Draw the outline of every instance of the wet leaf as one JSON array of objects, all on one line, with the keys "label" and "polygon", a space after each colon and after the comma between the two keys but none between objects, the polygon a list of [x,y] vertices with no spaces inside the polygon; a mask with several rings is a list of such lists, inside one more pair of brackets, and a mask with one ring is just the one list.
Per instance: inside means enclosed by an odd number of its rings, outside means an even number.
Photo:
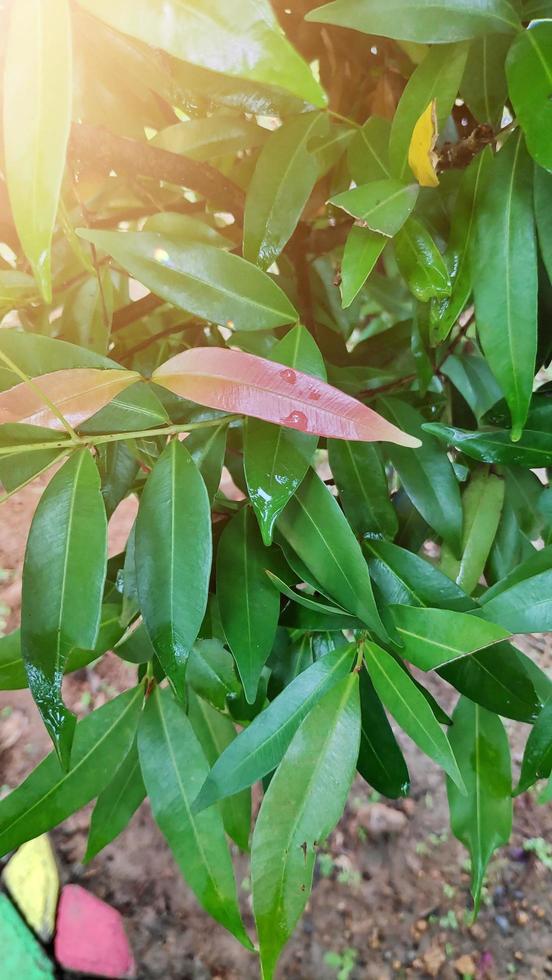
[{"label": "wet leaf", "polygon": [[408,661],[422,670],[433,670],[461,657],[475,652],[509,637],[508,631],[492,623],[486,623],[484,628],[479,620],[465,613],[448,610],[395,605],[391,607],[398,634],[404,645],[401,654]]},{"label": "wet leaf", "polygon": [[392,178],[372,182],[344,191],[330,199],[330,203],[358,219],[362,220],[370,230],[391,238],[397,233],[411,213],[415,205],[419,189],[417,184],[406,184]]},{"label": "wet leaf", "polygon": [[518,795],[530,788],[539,779],[544,779],[549,777],[552,770],[552,698],[543,707],[528,737],[522,762],[520,777],[514,795]]},{"label": "wet leaf", "polygon": [[357,769],[366,781],[378,792],[387,797],[392,799],[409,795],[410,778],[404,757],[394,735],[380,700],[376,693],[367,671],[364,667],[360,673],[361,727],[361,738]]},{"label": "wet leaf", "polygon": [[123,831],[144,799],[146,792],[142,777],[136,739],[128,754],[116,771],[113,778],[100,794],[92,815],[84,863],[88,862]]},{"label": "wet leaf", "polygon": [[462,540],[462,557],[457,560],[447,548],[443,547],[441,557],[441,568],[451,578],[469,595],[473,592],[483,573],[499,524],[504,498],[504,482],[500,477],[489,473],[485,468],[474,472],[462,498],[464,518]]},{"label": "wet leaf", "polygon": [[550,99],[552,71],[552,22],[542,21],[528,25],[528,29],[520,32],[509,50],[506,61],[506,72],[508,83],[508,91],[516,116],[525,135],[528,150],[539,165],[548,171],[552,172],[552,104]]}]

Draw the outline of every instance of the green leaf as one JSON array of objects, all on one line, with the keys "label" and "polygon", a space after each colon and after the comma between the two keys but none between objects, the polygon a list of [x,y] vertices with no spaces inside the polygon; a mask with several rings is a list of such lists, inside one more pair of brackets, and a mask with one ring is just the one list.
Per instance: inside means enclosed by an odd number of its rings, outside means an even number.
[{"label": "green leaf", "polygon": [[4,150],[5,172],[11,207],[21,245],[29,261],[45,302],[50,302],[52,297],[50,258],[50,247],[58,208],[71,120],[72,84],[72,52],[70,10],[66,0],[21,0],[10,9],[9,26],[5,46],[4,89]]},{"label": "green leaf", "polygon": [[61,696],[61,685],[68,654],[72,648],[93,649],[97,640],[107,559],[107,521],[100,489],[99,473],[87,449],[76,451],[53,478],[40,500],[30,529],[23,570],[21,643],[31,692],[64,766],[68,768],[76,718],[66,709]]},{"label": "green leaf", "polygon": [[217,558],[217,595],[222,625],[240,675],[248,703],[254,703],[261,673],[272,647],[277,627],[280,605],[278,594],[264,573],[270,558],[262,543],[255,518],[250,508],[242,507],[238,514],[226,525],[220,540]]},{"label": "green leaf", "polygon": [[460,550],[463,518],[459,487],[449,459],[435,440],[422,431],[423,417],[413,408],[396,398],[382,398],[380,402],[386,416],[411,434],[423,439],[423,446],[414,452],[388,444],[387,453],[398,474],[405,491],[418,511],[456,553]]},{"label": "green leaf", "polygon": [[[266,574],[271,582],[280,593],[307,609],[323,615],[329,614],[336,617],[343,617],[347,620],[351,619],[345,611],[336,606],[331,606],[314,599],[305,594],[290,587],[281,579],[275,574],[266,568]],[[346,628],[342,619],[342,629]]]},{"label": "green leaf", "polygon": [[169,690],[160,691],[157,687],[147,701],[138,734],[139,757],[144,780],[155,820],[164,835],[187,882],[203,908],[234,935],[247,949],[253,948],[243,926],[237,902],[232,864],[219,811],[215,807],[198,815],[192,814],[191,805],[208,772],[208,764],[188,718]]},{"label": "green leaf", "polygon": [[108,518],[112,516],[118,505],[129,493],[139,472],[139,463],[130,445],[122,440],[98,446],[98,465],[101,476],[101,490]]},{"label": "green leaf", "polygon": [[507,86],[504,71],[505,58],[511,45],[511,37],[499,34],[491,34],[473,40],[470,44],[464,75],[460,87],[461,96],[479,123],[485,123],[495,126],[500,123],[503,109],[507,96]]},{"label": "green leaf", "polygon": [[190,653],[186,677],[187,682],[194,691],[217,709],[224,711],[227,706],[227,699],[232,699],[238,696],[241,690],[234,668],[234,664],[230,654],[218,639],[203,639],[196,642]]},{"label": "green leaf", "polygon": [[378,260],[387,242],[386,237],[371,231],[367,228],[354,225],[349,232],[344,250],[341,269],[341,288],[342,304],[344,308],[349,307],[362,288]]},{"label": "green leaf", "polygon": [[112,779],[100,794],[92,815],[84,863],[88,862],[123,831],[144,799],[146,794],[141,772],[136,739],[135,739],[126,758],[122,761]]},{"label": "green leaf", "polygon": [[451,293],[452,283],[444,259],[427,229],[418,219],[410,217],[398,233],[394,242],[395,257],[400,271],[414,297],[423,303],[433,298],[449,297]]},{"label": "green leaf", "polygon": [[[221,714],[193,692],[189,692],[188,713],[194,731],[201,745],[209,766],[213,767],[217,760],[236,738],[236,733],[232,719]],[[242,851],[248,851],[251,820],[251,793],[245,789],[219,802],[219,806],[225,830]]]},{"label": "green leaf", "polygon": [[293,234],[319,174],[318,161],[308,145],[327,128],[327,117],[320,113],[307,113],[287,120],[269,136],[260,154],[248,189],[244,219],[243,253],[245,258],[265,270],[276,260]]},{"label": "green leaf", "polygon": [[233,795],[261,779],[277,767],[302,721],[315,704],[350,671],[355,650],[354,645],[342,645],[301,672],[237,737],[215,763],[202,788],[194,807],[198,810],[208,807],[219,800]]},{"label": "green leaf", "polygon": [[400,40],[435,44],[458,41],[491,33],[509,33],[518,29],[519,21],[514,4],[504,0],[483,0],[479,3],[472,0],[375,0],[368,5],[362,0],[335,0],[333,2],[310,12],[305,19],[317,22],[336,24],[369,34],[375,34]]},{"label": "green leaf", "polygon": [[143,701],[143,684],[114,699],[90,714],[77,724],[72,753],[72,769],[68,772],[63,771],[55,752],[50,753],[15,790],[0,802],[0,855],[4,855],[30,840],[52,829],[99,794],[110,781],[131,747]]},{"label": "green leaf", "polygon": [[384,705],[400,726],[422,751],[439,764],[457,784],[461,792],[465,792],[464,783],[448,739],[443,732],[428,703],[409,675],[393,657],[374,643],[366,642],[364,646],[366,667],[377,694]]},{"label": "green leaf", "polygon": [[186,438],[185,446],[203,478],[211,504],[220,485],[226,447],[227,431],[227,424],[221,424],[220,426],[192,431]]},{"label": "green leaf", "polygon": [[348,164],[351,175],[357,185],[392,177],[389,168],[388,149],[390,126],[389,121],[374,115],[370,117],[356,133],[348,150]]},{"label": "green leaf", "polygon": [[515,797],[530,788],[537,780],[549,777],[552,771],[552,697],[544,706],[537,719],[529,735],[523,757],[519,782],[514,793]]},{"label": "green leaf", "polygon": [[550,207],[550,202],[552,194],[552,177],[546,171],[539,167],[535,167],[534,184],[534,205],[540,250],[550,281],[552,281],[552,211]]},{"label": "green leaf", "polygon": [[482,629],[481,621],[468,614],[444,609],[425,608],[402,605],[396,605],[391,607],[397,630],[404,645],[401,655],[412,664],[425,671],[436,669],[451,661],[480,650],[508,637],[510,632],[492,623],[486,623],[486,628]]},{"label": "green leaf", "polygon": [[512,633],[546,632],[552,629],[552,547],[537,553],[505,579],[482,596],[480,600],[482,606],[478,615],[488,621],[500,624]]},{"label": "green leaf", "polygon": [[440,370],[446,375],[465,400],[478,420],[501,398],[501,390],[496,380],[492,374],[485,359],[475,351],[471,353],[453,354],[446,358]]},{"label": "green leaf", "polygon": [[362,545],[369,558],[370,573],[388,603],[400,603],[408,605],[428,606],[464,612],[475,608],[475,602],[434,565],[423,557],[389,542],[367,538]]},{"label": "green leaf", "polygon": [[499,524],[504,498],[504,481],[484,468],[474,471],[462,498],[464,518],[461,557],[458,561],[447,547],[443,546],[441,557],[441,568],[451,578],[469,595],[474,591],[483,573]]},{"label": "green leaf", "polygon": [[361,729],[361,738],[357,769],[366,781],[378,792],[387,797],[392,799],[409,795],[410,778],[404,757],[394,735],[380,700],[377,695],[365,667],[360,671]]},{"label": "green leaf", "polygon": [[367,565],[357,540],[335,499],[314,471],[310,470],[300,487],[279,518],[277,526],[287,542],[319,582],[323,590],[342,607],[355,615],[384,638],[386,633],[374,599]]},{"label": "green leaf", "polygon": [[339,682],[305,718],[290,745],[265,795],[253,834],[251,866],[254,915],[257,927],[263,978],[271,980],[280,953],[290,936],[309,898],[317,847],[331,832],[341,816],[352,781],[358,756],[360,733],[360,714],[358,676],[354,674]]},{"label": "green leaf", "polygon": [[340,193],[331,198],[329,203],[344,210],[352,216],[365,222],[368,228],[385,236],[392,237],[397,233],[412,212],[418,196],[419,188],[417,184],[407,184],[392,178],[370,182]]},{"label": "green leaf", "polygon": [[[436,113],[439,130],[444,125],[456,98],[466,63],[468,47],[465,43],[433,47],[429,49],[423,61],[416,67],[407,84],[393,118],[389,144],[389,156],[392,175],[402,180],[409,179],[408,153],[414,128],[420,116],[432,101],[436,98]],[[446,17],[449,21],[452,13],[446,13]]]},{"label": "green leaf", "polygon": [[424,431],[429,433],[447,445],[454,445],[469,457],[483,462],[522,466],[529,468],[542,468],[552,465],[552,436],[551,432],[533,431],[525,428],[517,442],[512,442],[509,431],[503,430],[485,430],[474,432],[447,426],[437,423],[428,423],[423,426]]},{"label": "green leaf", "polygon": [[184,61],[217,73],[276,87],[291,93],[298,98],[319,106],[325,106],[326,97],[306,64],[287,40],[278,23],[268,0],[235,0],[231,10],[223,0],[196,0],[184,3],[179,0],[118,0],[117,5],[105,0],[79,0],[80,5],[114,28],[154,47],[159,48]]},{"label": "green leaf", "polygon": [[328,454],[330,466],[339,492],[339,496],[348,520],[355,533],[362,536],[369,534],[382,534],[392,539],[396,534],[398,529],[397,516],[390,499],[387,479],[378,448],[374,444],[339,440],[328,440]]},{"label": "green leaf", "polygon": [[[244,468],[249,496],[258,520],[264,544],[271,545],[275,521],[303,480],[317,445],[317,437],[249,417],[245,427],[244,450]],[[276,343],[271,353],[271,359],[287,366],[325,380],[325,365],[314,339],[304,326],[298,324]]]},{"label": "green leaf", "polygon": [[519,657],[519,653],[510,643],[498,643],[491,647],[455,661],[439,669],[438,673],[462,694],[489,711],[519,721],[533,723],[540,709],[540,702],[532,682]]},{"label": "green leaf", "polygon": [[[203,161],[215,159],[247,149],[263,145],[268,136],[267,130],[256,124],[236,115],[215,114],[204,118],[194,118],[174,124],[163,129],[154,136],[152,141],[154,145],[170,152],[181,154],[193,159]],[[145,226],[150,230],[164,231],[167,225],[183,230],[187,228],[191,237],[199,237],[204,240],[221,238],[215,230],[191,217],[174,213],[167,219],[167,212],[161,212],[148,219]],[[194,226],[198,235],[194,234]],[[225,245],[224,239],[220,244]]]},{"label": "green leaf", "polygon": [[491,370],[501,386],[512,414],[512,438],[519,439],[527,416],[533,385],[537,340],[537,260],[532,198],[532,166],[520,133],[514,133],[493,161],[477,215],[475,232],[471,253],[471,263],[478,333]]},{"label": "green leaf", "polygon": [[552,171],[552,104],[550,99],[552,82],[552,24],[549,20],[530,24],[527,29],[518,34],[508,53],[506,68],[509,95],[519,123],[524,132],[528,150],[539,165],[548,171]]},{"label": "green leaf", "polygon": [[183,310],[222,325],[231,325],[238,330],[265,330],[297,320],[298,314],[280,287],[264,272],[242,258],[207,244],[178,242],[168,236],[152,232],[122,232],[81,229],[79,235],[107,252],[129,273],[157,295]]},{"label": "green leaf", "polygon": [[474,901],[474,916],[478,913],[485,871],[491,856],[498,847],[509,842],[512,826],[511,771],[510,753],[507,736],[501,721],[497,716],[462,697],[455,710],[450,738],[468,793],[463,796],[451,780],[446,779],[452,831],[470,852],[472,869],[472,893]]},{"label": "green leaf", "polygon": [[167,445],[149,477],[142,494],[136,525],[136,573],[141,612],[157,655],[175,691],[182,697],[184,675],[189,654],[197,636],[206,610],[212,554],[210,506],[205,484],[190,455],[177,439]]}]

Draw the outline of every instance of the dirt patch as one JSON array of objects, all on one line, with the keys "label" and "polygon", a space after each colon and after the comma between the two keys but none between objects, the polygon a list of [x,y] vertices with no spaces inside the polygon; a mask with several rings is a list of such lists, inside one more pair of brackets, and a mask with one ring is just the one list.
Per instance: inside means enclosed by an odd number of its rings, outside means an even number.
[{"label": "dirt patch", "polygon": [[[378,799],[360,779],[355,784],[344,818],[319,857],[311,901],[294,937],[282,957],[279,977],[306,980],[379,980],[428,976],[448,980],[472,974],[480,980],[504,980],[511,976],[541,980],[552,975],[552,867],[552,853],[538,847],[538,854],[525,850],[527,840],[552,840],[552,808],[537,805],[535,793],[525,794],[515,801],[514,833],[509,847],[500,851],[491,864],[481,915],[475,926],[469,923],[469,877],[464,849],[450,835],[442,773],[401,736],[412,777],[412,798],[395,804]],[[85,869],[82,865],[90,807],[69,819],[53,835],[64,880],[78,881],[122,911],[137,962],[139,980],[258,980],[256,961],[203,913],[176,870],[171,856],[144,803],[125,832]],[[0,692],[0,785],[13,788],[49,749],[49,742],[28,692]],[[1,508],[0,568],[7,572],[0,583],[0,613],[9,629],[17,625],[24,542],[41,487],[32,484]],[[80,717],[134,682],[135,670],[109,654],[91,671],[82,671],[67,678],[64,696]],[[112,530],[112,554],[123,546],[135,512],[131,501],[116,516]],[[237,877],[246,924],[252,925],[247,859],[236,854]],[[545,670],[552,666],[551,638],[535,637],[530,652]],[[508,726],[515,766],[519,766],[528,727],[512,722]],[[432,690],[446,709],[454,702],[454,693],[436,678]]]}]

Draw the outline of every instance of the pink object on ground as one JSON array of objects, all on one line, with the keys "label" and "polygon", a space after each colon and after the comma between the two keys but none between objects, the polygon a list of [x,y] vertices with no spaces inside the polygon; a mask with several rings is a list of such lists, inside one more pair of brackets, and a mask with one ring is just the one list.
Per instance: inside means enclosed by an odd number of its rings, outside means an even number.
[{"label": "pink object on ground", "polygon": [[55,943],[55,956],[61,966],[66,970],[119,980],[135,976],[135,964],[120,913],[104,902],[78,885],[66,885],[62,891],[58,909]]}]

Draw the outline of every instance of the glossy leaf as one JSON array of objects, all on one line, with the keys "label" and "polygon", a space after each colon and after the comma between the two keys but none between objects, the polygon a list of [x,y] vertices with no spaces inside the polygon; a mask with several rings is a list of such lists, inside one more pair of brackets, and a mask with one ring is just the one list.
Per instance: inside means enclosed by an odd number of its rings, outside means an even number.
[{"label": "glossy leaf", "polygon": [[[244,468],[249,496],[258,520],[263,540],[268,547],[271,543],[275,521],[304,478],[317,445],[316,436],[250,418],[247,422],[244,440]],[[297,325],[281,340],[275,343],[271,358],[294,371],[298,369],[308,374],[325,380],[325,365],[317,346],[310,334],[303,325]]]},{"label": "glossy leaf", "polygon": [[416,184],[406,184],[392,178],[370,182],[340,193],[330,199],[330,203],[358,219],[362,220],[370,230],[391,238],[397,233],[411,213],[415,205],[419,189]]},{"label": "glossy leaf", "polygon": [[357,184],[362,184],[391,177],[389,168],[388,149],[390,126],[389,121],[374,115],[369,117],[362,127],[357,131],[348,149],[348,162],[351,175]]},{"label": "glossy leaf", "polygon": [[227,427],[224,423],[219,426],[203,430],[199,429],[191,432],[185,440],[185,447],[202,476],[211,502],[219,488],[223,469],[227,435]]},{"label": "glossy leaf", "polygon": [[447,772],[463,793],[466,789],[451,747],[423,694],[418,689],[409,675],[391,655],[374,643],[368,642],[364,646],[365,661],[367,670],[376,692],[383,704],[401,727],[425,754],[434,759]]},{"label": "glossy leaf", "polygon": [[531,559],[500,583],[500,590],[489,590],[480,600],[483,604],[479,615],[488,621],[499,624],[514,633],[546,632],[552,628],[552,563],[550,557],[550,548],[544,552],[538,552],[535,559]]},{"label": "glossy leaf", "polygon": [[404,757],[394,735],[380,700],[375,691],[366,669],[360,671],[361,729],[360,747],[357,768],[360,774],[376,791],[389,798],[396,798],[409,795],[410,778]]},{"label": "glossy leaf", "polygon": [[[236,731],[232,720],[214,709],[201,698],[196,696],[191,692],[188,696],[188,714],[195,733],[200,743],[208,763],[212,767],[225,750],[236,739]],[[251,819],[251,793],[246,789],[220,801],[219,805],[225,830],[242,851],[248,851]]]},{"label": "glossy leaf", "polygon": [[79,0],[80,5],[115,29],[165,51],[178,58],[214,72],[285,89],[300,99],[318,105],[325,105],[325,96],[309,68],[286,39],[267,0],[237,0],[231,12],[222,0],[213,3],[205,1],[183,4],[177,0],[121,0],[115,5],[107,0]]},{"label": "glossy leaf", "polygon": [[398,399],[386,398],[380,400],[387,416],[412,435],[423,437],[423,445],[415,454],[400,448],[389,448],[389,456],[407,494],[418,511],[457,554],[460,548],[463,519],[459,487],[450,462],[435,440],[422,431],[423,419],[416,410]]},{"label": "glossy leaf", "polygon": [[4,147],[5,171],[12,212],[22,246],[32,268],[45,302],[50,302],[52,297],[50,249],[65,166],[65,158],[71,120],[72,80],[72,55],[70,10],[66,0],[19,0],[10,10],[9,27],[6,42],[4,76]]},{"label": "glossy leaf", "polygon": [[438,673],[462,694],[489,711],[519,721],[530,723],[534,721],[540,711],[540,702],[532,682],[519,657],[519,652],[508,643],[498,643],[489,648],[452,662],[439,669]]},{"label": "glossy leaf", "polygon": [[140,685],[114,699],[90,714],[77,724],[72,755],[72,769],[68,772],[62,770],[56,752],[50,753],[19,786],[0,802],[0,854],[4,855],[30,840],[52,829],[103,791],[128,753],[135,737],[137,724],[143,701],[144,687]]},{"label": "glossy leaf", "polygon": [[288,120],[270,135],[259,156],[253,176],[249,186],[244,217],[244,257],[266,271],[279,255],[292,235],[317,179],[319,170],[318,161],[308,146],[324,128],[327,122],[324,116],[318,113],[307,113]]},{"label": "glossy leaf", "polygon": [[552,177],[540,167],[536,167],[534,177],[534,198],[535,212],[540,250],[550,280],[552,281],[552,219],[549,204],[552,185]]},{"label": "glossy leaf", "polygon": [[297,313],[285,294],[271,278],[241,257],[229,253],[214,246],[195,242],[183,243],[157,232],[119,232],[80,229],[81,237],[107,252],[129,273],[157,295],[181,309],[213,322],[231,326],[238,330],[265,330],[297,320]]},{"label": "glossy leaf", "polygon": [[278,527],[284,538],[319,582],[324,591],[342,607],[355,615],[381,636],[386,637],[386,632],[374,601],[368,568],[359,545],[335,499],[312,469],[307,475],[301,486],[278,520]]},{"label": "glossy leaf", "polygon": [[[438,130],[442,127],[450,112],[452,106],[457,95],[467,56],[467,45],[462,44],[436,46],[429,49],[424,59],[413,72],[402,95],[392,122],[389,146],[389,156],[392,175],[401,180],[408,180],[410,176],[408,162],[409,149],[415,127],[421,115],[431,102],[436,99],[435,122]],[[452,16],[448,13],[447,20]]]},{"label": "glossy leaf", "polygon": [[192,814],[191,805],[208,771],[208,764],[188,718],[169,690],[161,691],[157,687],[148,700],[138,733],[139,757],[145,784],[155,820],[165,837],[188,884],[205,910],[233,934],[247,949],[252,946],[243,926],[237,902],[232,864],[225,838],[221,816],[215,807],[199,814]]},{"label": "glossy leaf", "polygon": [[0,424],[23,423],[61,431],[65,431],[63,423],[48,404],[53,404],[61,415],[75,428],[102,409],[119,394],[139,379],[138,373],[121,370],[100,370],[92,368],[83,368],[58,371],[32,378],[0,393]]},{"label": "glossy leaf", "polygon": [[307,15],[307,20],[338,25],[371,34],[376,34],[401,40],[436,44],[458,41],[490,33],[510,33],[520,26],[514,6],[506,0],[485,0],[475,3],[470,0],[409,0],[378,0],[367,5],[361,0],[335,0]]},{"label": "glossy leaf", "polygon": [[505,430],[493,430],[469,431],[447,426],[437,423],[426,423],[423,429],[447,445],[453,445],[471,458],[484,462],[521,466],[529,468],[539,468],[552,465],[552,435],[548,432],[525,429],[517,442],[512,442],[510,432]]},{"label": "glossy leaf", "polygon": [[355,648],[350,645],[343,645],[317,661],[299,674],[237,737],[215,763],[202,788],[194,808],[201,809],[210,806],[216,801],[233,795],[262,778],[277,767],[302,721],[316,703],[350,671]]},{"label": "glossy leaf", "polygon": [[410,218],[399,231],[394,241],[395,256],[400,271],[414,297],[423,303],[433,298],[447,297],[451,294],[452,284],[444,259],[427,229],[417,218]]},{"label": "glossy leaf", "polygon": [[500,122],[504,105],[507,97],[507,86],[504,71],[505,58],[511,45],[511,38],[506,35],[490,34],[473,40],[470,45],[463,79],[460,88],[462,97],[479,123],[486,123],[494,126]]},{"label": "glossy leaf", "polygon": [[499,524],[504,497],[504,481],[497,476],[488,473],[485,468],[474,472],[462,498],[464,516],[462,542],[462,555],[458,561],[444,545],[441,557],[441,567],[449,577],[454,579],[461,588],[469,594],[473,592],[483,573]]},{"label": "glossy leaf", "polygon": [[[261,145],[267,140],[267,131],[255,123],[231,114],[225,117],[214,115],[176,123],[163,129],[153,137],[153,144],[172,153],[182,154],[190,158],[203,161],[209,160]],[[179,220],[184,218],[181,228],[188,227],[191,233],[194,225],[199,226],[198,230],[202,237],[211,232],[216,236],[215,232],[207,226],[186,215],[178,215]],[[147,220],[146,227],[150,230],[163,230],[177,215],[173,215],[171,221],[167,222],[166,213],[162,212]]]},{"label": "glossy leaf", "polygon": [[549,777],[552,770],[552,699],[545,704],[536,721],[528,737],[522,762],[520,777],[514,795],[518,795],[528,789],[539,779],[544,779]]},{"label": "glossy leaf", "polygon": [[380,455],[376,447],[368,444],[328,440],[328,458],[344,510],[350,525],[356,533],[363,536],[370,533],[381,534],[392,539],[397,532],[398,524],[396,513],[390,500],[387,479]]},{"label": "glossy leaf", "polygon": [[144,799],[146,792],[142,777],[136,739],[132,745],[128,754],[116,771],[112,780],[103,790],[98,799],[92,815],[84,863],[88,862],[123,831]]},{"label": "glossy leaf", "polygon": [[349,232],[344,250],[341,268],[341,291],[343,308],[349,307],[362,288],[376,264],[387,242],[386,237],[376,233],[367,228],[354,225]]},{"label": "glossy leaf", "polygon": [[65,708],[61,695],[62,677],[71,648],[94,649],[99,628],[107,555],[107,521],[100,489],[99,473],[88,450],[84,449],[74,453],[52,480],[43,495],[34,516],[28,540],[23,571],[21,643],[31,692],[64,766],[68,768],[76,718]]},{"label": "glossy leaf", "polygon": [[177,439],[168,444],[149,477],[142,495],[136,526],[136,572],[140,609],[157,655],[175,691],[182,697],[184,675],[190,650],[198,634],[206,609],[211,563],[211,526],[209,501],[204,482],[189,453]]},{"label": "glossy leaf", "polygon": [[491,623],[486,623],[483,629],[480,621],[465,613],[442,609],[425,608],[402,605],[391,606],[397,630],[404,647],[401,651],[401,655],[412,664],[425,671],[435,669],[461,657],[476,652],[510,636],[508,631]]},{"label": "glossy leaf", "polygon": [[[447,357],[440,369],[450,380],[465,400],[478,420],[501,398],[501,391],[485,360],[481,355],[475,351],[469,354],[458,355],[454,354]],[[435,323],[435,328],[438,332],[442,328],[448,331],[452,326],[445,310],[443,320]]]},{"label": "glossy leaf", "polygon": [[478,912],[486,867],[495,850],[508,842],[512,828],[511,767],[508,739],[501,721],[497,716],[462,697],[455,710],[450,738],[468,793],[463,796],[451,779],[446,780],[452,829],[454,834],[470,851],[472,870],[472,893],[474,901],[474,914]]},{"label": "glossy leaf", "polygon": [[532,205],[532,167],[520,134],[514,134],[497,156],[491,168],[477,216],[475,233],[471,253],[471,263],[478,333],[490,367],[502,388],[512,415],[512,437],[519,440],[527,416],[533,385],[537,338],[537,276],[535,232]]},{"label": "glossy leaf", "polygon": [[464,612],[476,608],[476,603],[438,568],[423,557],[393,543],[381,540],[366,539],[363,546],[369,562],[371,575],[388,603],[399,603],[424,607],[428,606]]},{"label": "glossy leaf", "polygon": [[404,445],[417,446],[417,439],[401,432],[366,406],[335,388],[304,373],[250,354],[228,349],[199,347],[191,349],[170,359],[154,372],[153,381],[181,396],[219,410],[245,414],[301,431],[335,438],[396,441]]},{"label": "glossy leaf", "polygon": [[360,707],[357,675],[353,674],[338,683],[306,717],[294,737],[265,795],[253,834],[251,867],[254,914],[257,928],[263,977],[270,980],[282,949],[289,938],[308,900],[318,844],[327,837],[341,816],[355,771],[360,739]]},{"label": "glossy leaf", "polygon": [[552,22],[542,21],[529,25],[528,29],[518,34],[508,53],[506,67],[509,94],[519,123],[524,132],[529,151],[538,164],[547,171],[552,172],[552,104],[550,100],[552,72]]},{"label": "glossy leaf", "polygon": [[261,540],[254,514],[248,507],[243,507],[227,525],[220,539],[217,558],[217,595],[222,625],[237,666],[248,703],[254,703],[260,676],[273,644],[277,626],[280,606],[279,597],[267,578],[265,571],[269,558]]},{"label": "glossy leaf", "polygon": [[234,664],[231,655],[218,639],[200,639],[194,645],[190,654],[186,676],[187,684],[200,696],[222,712],[227,708],[227,699],[233,699],[238,696],[241,690],[238,679],[234,670]]}]

